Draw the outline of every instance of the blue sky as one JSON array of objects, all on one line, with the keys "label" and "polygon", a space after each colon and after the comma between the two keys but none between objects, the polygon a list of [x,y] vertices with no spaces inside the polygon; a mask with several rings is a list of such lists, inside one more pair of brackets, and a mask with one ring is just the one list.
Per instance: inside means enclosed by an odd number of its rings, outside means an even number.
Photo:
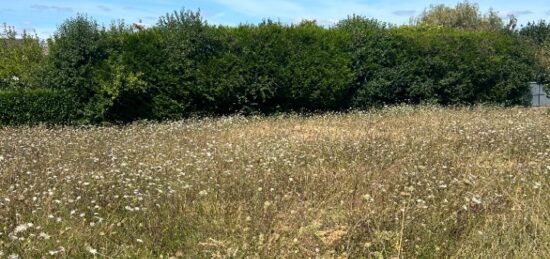
[{"label": "blue sky", "polygon": [[[408,23],[410,17],[418,14],[431,4],[440,4],[455,5],[458,1],[388,0],[216,0],[141,0],[137,1],[125,0],[113,0],[109,1],[101,0],[76,1],[58,0],[42,1],[30,0],[0,0],[0,23],[4,22],[21,30],[35,31],[41,37],[46,37],[52,35],[58,25],[67,18],[72,17],[79,13],[85,13],[93,17],[100,22],[107,25],[113,20],[123,19],[129,24],[140,20],[144,23],[154,25],[159,17],[167,12],[184,8],[195,10],[200,8],[203,15],[208,22],[214,24],[237,25],[241,23],[256,23],[265,18],[270,18],[287,23],[297,22],[303,19],[315,19],[322,24],[330,24],[351,14],[358,14],[397,24]],[[502,15],[515,14],[521,23],[533,20],[545,19],[550,21],[550,9],[549,0],[530,0],[526,1],[496,0],[479,0],[478,3],[482,11],[487,11],[491,7]]]}]

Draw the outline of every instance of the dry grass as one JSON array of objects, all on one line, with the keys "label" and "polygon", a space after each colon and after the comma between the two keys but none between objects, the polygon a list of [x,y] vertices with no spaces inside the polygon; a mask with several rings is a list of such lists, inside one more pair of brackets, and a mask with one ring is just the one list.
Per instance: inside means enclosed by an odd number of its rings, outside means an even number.
[{"label": "dry grass", "polygon": [[44,127],[0,129],[0,257],[18,256],[22,258],[55,257],[285,257],[293,258],[314,257],[332,258],[353,257],[451,257],[470,258],[483,257],[550,258],[550,109],[497,108],[445,109],[430,107],[399,107],[366,113],[336,114],[308,117],[294,116],[246,118],[240,117],[194,120],[162,124],[137,124],[124,127],[48,129]]}]

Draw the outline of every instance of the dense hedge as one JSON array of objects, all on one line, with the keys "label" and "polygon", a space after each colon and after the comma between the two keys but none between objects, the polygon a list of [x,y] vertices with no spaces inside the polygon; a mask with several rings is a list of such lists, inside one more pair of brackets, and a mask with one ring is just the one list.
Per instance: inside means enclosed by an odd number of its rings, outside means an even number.
[{"label": "dense hedge", "polygon": [[[212,26],[203,21],[198,13],[183,11],[163,16],[156,26],[146,29],[116,23],[106,30],[86,16],[79,16],[64,22],[49,43],[49,54],[44,58],[43,69],[38,73],[45,87],[65,92],[74,97],[77,113],[63,114],[61,118],[51,117],[51,111],[37,111],[35,117],[10,113],[14,121],[23,122],[25,117],[31,122],[52,118],[53,122],[74,120],[91,123],[106,121],[131,121],[141,119],[177,119],[194,114],[267,113],[293,111],[314,111],[360,109],[390,104],[409,103],[433,103],[442,105],[488,103],[508,105],[527,105],[529,100],[529,82],[539,77],[547,69],[540,65],[540,48],[518,31],[494,28],[478,30],[425,25],[393,27],[375,20],[352,16],[329,28],[307,21],[290,26],[267,20],[257,25],[241,25],[236,27]],[[57,109],[63,110],[69,107],[61,103]],[[26,99],[32,99],[36,92]]]},{"label": "dense hedge", "polygon": [[36,124],[44,123],[49,124],[67,124],[73,122],[76,118],[75,114],[76,110],[74,99],[70,95],[65,92],[46,89],[37,89],[33,90],[8,90],[0,91],[0,125]]},{"label": "dense hedge", "polygon": [[[528,83],[533,77],[533,54],[520,39],[506,34],[483,31],[466,31],[446,28],[420,27],[402,27],[387,31],[372,44],[376,46],[365,49],[358,48],[356,56],[360,57],[353,63],[357,66],[353,71],[366,71],[360,73],[361,77],[355,78],[358,89],[354,97],[354,106],[367,107],[374,104],[407,102],[408,103],[419,103],[426,102],[446,105],[453,104],[491,103],[509,105],[527,105],[530,97]],[[360,34],[356,37],[366,37]]]}]

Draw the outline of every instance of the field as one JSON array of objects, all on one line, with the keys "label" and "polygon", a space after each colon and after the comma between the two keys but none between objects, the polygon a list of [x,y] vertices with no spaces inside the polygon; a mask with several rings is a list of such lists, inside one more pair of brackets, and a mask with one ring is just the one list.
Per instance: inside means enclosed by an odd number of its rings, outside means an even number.
[{"label": "field", "polygon": [[170,258],[209,257],[292,258],[315,257],[325,258],[366,257],[382,258],[441,257],[472,258],[481,257],[550,258],[550,109],[472,107],[468,108],[410,107],[405,106],[371,111],[306,116],[286,115],[267,117],[230,117],[211,119],[196,119],[167,123],[137,123],[125,126],[76,128],[20,127],[0,128],[0,258],[81,257],[159,257]]}]

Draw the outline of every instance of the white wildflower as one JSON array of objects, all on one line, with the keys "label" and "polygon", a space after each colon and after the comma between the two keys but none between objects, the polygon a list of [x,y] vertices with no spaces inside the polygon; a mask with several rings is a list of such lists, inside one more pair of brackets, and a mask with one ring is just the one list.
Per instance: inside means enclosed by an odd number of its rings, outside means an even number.
[{"label": "white wildflower", "polygon": [[98,253],[97,249],[94,248],[90,246],[88,246],[87,245],[86,250],[93,255],[97,255]]},{"label": "white wildflower", "polygon": [[33,223],[26,223],[24,224],[18,225],[9,236],[10,236],[10,239],[15,240],[13,239],[17,239],[17,234],[24,232],[30,228],[33,227]]},{"label": "white wildflower", "polygon": [[49,240],[50,239],[50,235],[46,234],[48,233],[41,232],[39,235],[39,237],[45,240]]},{"label": "white wildflower", "polygon": [[474,198],[473,196],[472,201],[477,204],[481,204],[483,202],[481,200],[475,197]]}]

